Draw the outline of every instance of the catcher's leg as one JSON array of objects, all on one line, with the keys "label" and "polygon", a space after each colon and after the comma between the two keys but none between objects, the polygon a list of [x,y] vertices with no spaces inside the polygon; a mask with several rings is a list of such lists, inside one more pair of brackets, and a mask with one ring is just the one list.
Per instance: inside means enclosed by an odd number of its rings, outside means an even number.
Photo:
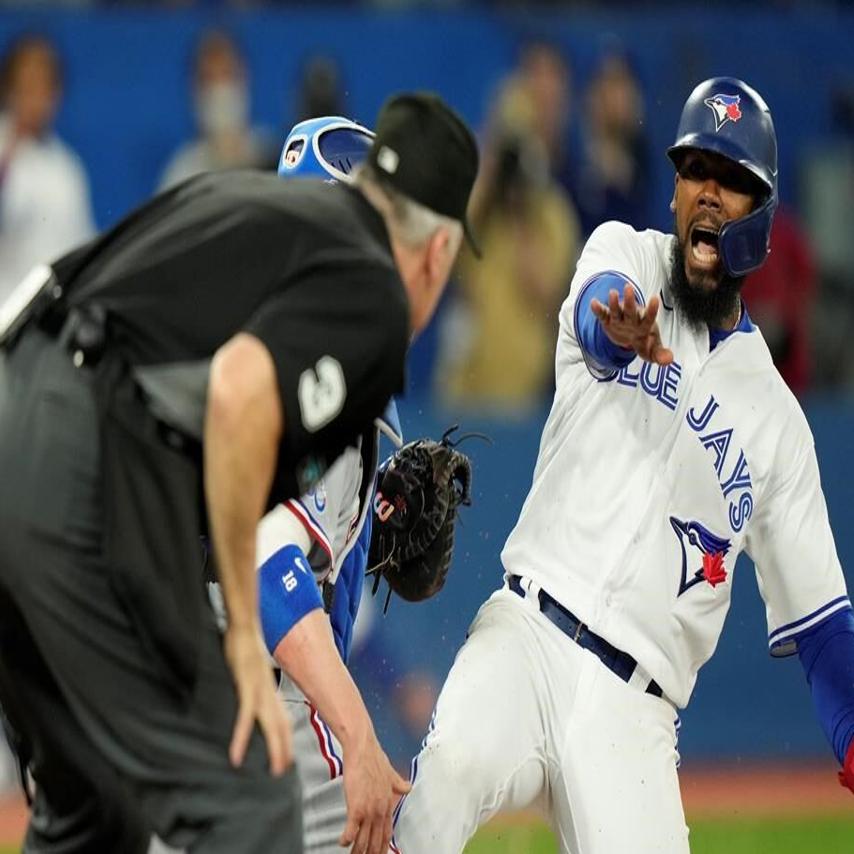
[{"label": "catcher's leg", "polygon": [[343,782],[343,749],[315,708],[309,704],[296,686],[285,678],[280,690],[286,701],[286,705],[292,725],[294,755],[302,786],[302,797],[304,848],[306,854],[341,854],[339,839],[345,827],[347,813]]},{"label": "catcher's leg", "polygon": [[505,591],[499,591],[482,607],[448,676],[437,703],[435,715],[421,751],[412,764],[413,790],[402,800],[396,817],[394,843],[401,854],[458,854],[479,826],[500,810],[525,808],[541,798],[546,784],[548,763],[543,713],[542,649],[531,625],[531,617],[520,601],[511,601]]}]

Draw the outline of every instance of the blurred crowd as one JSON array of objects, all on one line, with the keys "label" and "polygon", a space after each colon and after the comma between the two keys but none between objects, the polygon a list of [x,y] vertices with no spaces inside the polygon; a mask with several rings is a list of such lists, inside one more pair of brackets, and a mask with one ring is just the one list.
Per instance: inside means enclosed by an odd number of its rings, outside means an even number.
[{"label": "blurred crowd", "polygon": [[[453,412],[523,417],[550,399],[554,343],[559,311],[584,240],[598,224],[615,218],[641,229],[650,226],[650,148],[645,130],[645,93],[629,50],[608,42],[582,86],[574,78],[571,61],[555,44],[540,40],[523,45],[515,65],[492,91],[480,137],[483,163],[470,214],[483,248],[483,261],[465,254],[438,317],[430,350],[417,356],[427,365],[422,390]],[[799,210],[781,207],[775,220],[770,261],[746,283],[744,292],[753,318],[762,329],[784,378],[798,396],[820,387],[854,385],[854,373],[843,349],[854,320],[854,244],[846,233],[854,211],[854,90],[842,88],[833,96],[833,134],[799,164]],[[8,46],[0,64],[0,224],[0,299],[35,262],[51,258],[94,233],[85,166],[51,128],[63,95],[63,62],[49,39],[37,33],[23,35]],[[195,121],[195,134],[163,163],[156,191],[202,171],[240,167],[275,168],[282,132],[251,125],[251,71],[236,39],[224,29],[202,33],[189,64],[187,103]],[[334,57],[317,55],[305,62],[291,111],[293,121],[322,114],[347,114],[345,88]]]},{"label": "blurred crowd", "polygon": [[[436,374],[436,394],[449,406],[519,417],[551,399],[553,346],[559,307],[566,294],[578,252],[593,229],[603,221],[620,220],[640,229],[650,227],[649,146],[644,129],[644,93],[629,52],[612,43],[603,52],[584,88],[576,91],[569,63],[556,46],[542,42],[525,45],[518,63],[495,93],[483,135],[484,162],[473,217],[483,236],[485,259],[480,263],[465,255],[460,265],[457,285],[446,313]],[[780,373],[798,396],[825,385],[854,385],[854,375],[841,347],[854,321],[854,296],[850,278],[852,242],[844,236],[854,203],[854,107],[850,91],[839,107],[835,136],[803,163],[802,215],[782,205],[774,221],[769,262],[746,281],[743,291],[752,316],[762,329]]]}]

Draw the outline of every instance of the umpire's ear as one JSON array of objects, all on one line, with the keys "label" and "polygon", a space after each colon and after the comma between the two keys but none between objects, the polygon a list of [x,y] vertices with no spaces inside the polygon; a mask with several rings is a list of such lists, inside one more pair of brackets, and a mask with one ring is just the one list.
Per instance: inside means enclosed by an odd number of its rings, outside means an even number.
[{"label": "umpire's ear", "polygon": [[461,228],[458,234],[454,226],[440,225],[436,229],[426,243],[426,249],[424,257],[425,289],[425,301],[427,305],[427,320],[432,316],[446,285],[458,253],[462,237]]},{"label": "umpire's ear", "polygon": [[455,225],[441,225],[435,231],[428,242],[427,253],[428,276],[432,281],[436,282],[440,290],[444,288],[458,255],[462,240],[462,228]]}]

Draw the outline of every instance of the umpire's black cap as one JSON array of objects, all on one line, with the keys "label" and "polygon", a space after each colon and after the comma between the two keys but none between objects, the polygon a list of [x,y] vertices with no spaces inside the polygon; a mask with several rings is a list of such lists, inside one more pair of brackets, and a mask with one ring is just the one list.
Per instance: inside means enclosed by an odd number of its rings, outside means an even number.
[{"label": "umpire's black cap", "polygon": [[469,225],[466,213],[469,199],[478,171],[478,151],[474,136],[463,120],[438,95],[427,92],[397,94],[388,99],[382,108],[377,120],[375,141],[368,155],[368,161],[380,178],[408,197],[437,213],[460,221],[469,244],[479,257],[480,252]]}]

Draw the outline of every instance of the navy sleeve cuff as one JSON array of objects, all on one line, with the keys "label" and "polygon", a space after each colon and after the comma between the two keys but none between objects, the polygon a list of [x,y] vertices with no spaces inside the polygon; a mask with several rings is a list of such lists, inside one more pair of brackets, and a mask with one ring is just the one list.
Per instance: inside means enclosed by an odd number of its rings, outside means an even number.
[{"label": "navy sleeve cuff", "polygon": [[849,608],[834,614],[819,624],[800,633],[797,638],[798,653],[809,683],[814,704],[820,723],[840,764],[844,763],[846,755],[854,740],[854,612]]},{"label": "navy sleeve cuff", "polygon": [[605,271],[590,278],[583,284],[575,306],[574,318],[576,334],[588,367],[596,378],[611,374],[632,362],[636,356],[636,351],[620,347],[610,340],[590,306],[594,298],[606,305],[610,290],[615,289],[622,295],[625,284],[630,282],[634,287],[638,302],[645,305],[645,298],[639,287],[623,274],[613,271]]}]

